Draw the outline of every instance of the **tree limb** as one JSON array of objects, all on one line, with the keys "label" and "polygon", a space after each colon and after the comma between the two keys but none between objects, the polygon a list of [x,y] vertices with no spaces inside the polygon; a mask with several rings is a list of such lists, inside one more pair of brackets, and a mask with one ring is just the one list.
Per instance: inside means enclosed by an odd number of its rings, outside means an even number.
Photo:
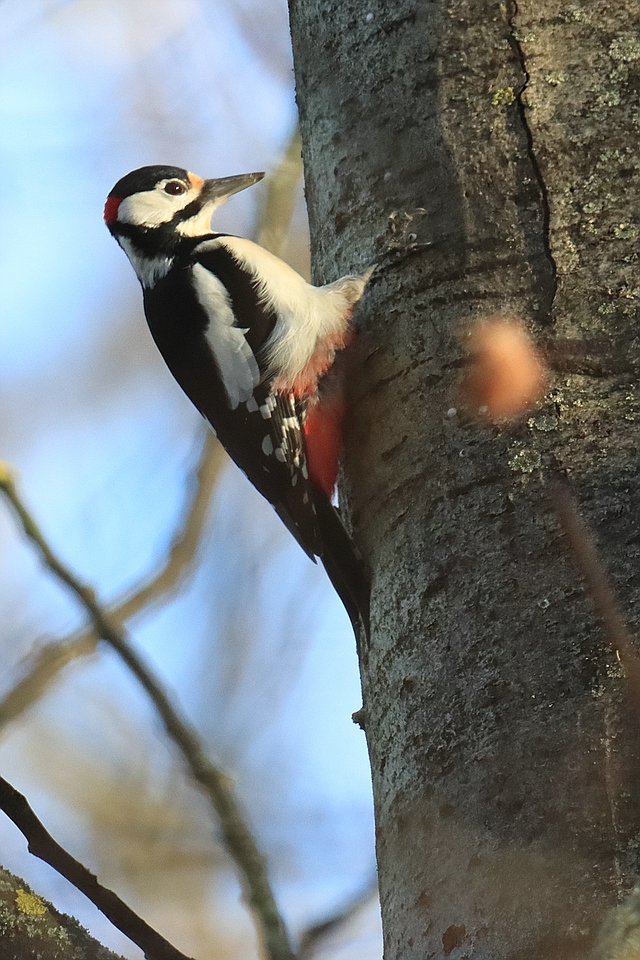
[{"label": "tree limb", "polygon": [[296,188],[302,176],[301,139],[297,124],[276,170],[266,179],[264,204],[261,211],[255,233],[257,243],[274,254],[281,256],[285,245],[295,205]]},{"label": "tree limb", "polygon": [[326,938],[352,919],[376,896],[378,891],[377,878],[374,878],[370,883],[354,897],[340,908],[337,912],[324,920],[307,929],[301,936],[300,945],[297,956],[297,960],[312,960],[318,948]]},{"label": "tree limb", "polygon": [[0,866],[0,933],[3,960],[31,960],[35,955],[40,960],[125,960],[122,956],[106,948],[88,933],[74,918],[57,911],[54,906],[32,891],[24,880],[12,874]]},{"label": "tree limb", "polygon": [[241,876],[246,897],[262,933],[266,952],[270,960],[290,960],[293,956],[284,922],[280,915],[272,892],[263,858],[242,815],[229,778],[211,762],[204,752],[196,733],[173,705],[157,677],[130,646],[122,629],[100,604],[93,589],[79,580],[53,552],[20,497],[7,464],[0,466],[0,490],[11,504],[27,536],[38,550],[44,563],[83,605],[91,620],[96,634],[116,651],[135,676],[158,711],[168,735],[182,752],[193,777],[203,789],[219,818],[224,842]]},{"label": "tree limb", "polygon": [[0,777],[0,807],[27,839],[29,851],[35,856],[49,864],[79,890],[123,933],[134,943],[142,949],[147,960],[190,960],[183,953],[174,947],[135,913],[115,893],[101,885],[93,874],[54,840],[34,813],[26,799],[4,778]]},{"label": "tree limb", "polygon": [[[207,431],[196,471],[196,484],[172,540],[166,559],[160,570],[150,574],[109,609],[109,617],[120,624],[151,608],[153,604],[169,598],[189,571],[197,553],[212,492],[226,457],[220,443]],[[24,674],[0,701],[0,730],[19,716],[41,696],[64,668],[75,659],[95,653],[99,638],[94,628],[89,627],[41,647],[30,657]]]},{"label": "tree limb", "polygon": [[599,555],[593,535],[587,523],[580,514],[574,498],[567,487],[559,483],[551,485],[551,499],[561,526],[567,538],[573,557],[584,580],[587,592],[591,599],[605,638],[613,651],[623,665],[630,693],[637,707],[640,707],[640,656],[620,607],[619,602],[604,565]]}]

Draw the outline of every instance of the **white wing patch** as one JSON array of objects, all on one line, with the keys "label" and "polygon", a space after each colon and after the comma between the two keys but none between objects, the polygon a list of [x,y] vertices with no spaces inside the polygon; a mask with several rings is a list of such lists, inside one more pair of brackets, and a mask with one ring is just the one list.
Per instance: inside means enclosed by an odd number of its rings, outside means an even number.
[{"label": "white wing patch", "polygon": [[192,268],[193,284],[197,299],[207,315],[209,322],[205,335],[215,359],[232,409],[236,409],[241,402],[249,403],[260,380],[260,373],[257,361],[244,335],[245,330],[234,326],[234,316],[229,296],[225,287],[210,271],[197,262]]}]

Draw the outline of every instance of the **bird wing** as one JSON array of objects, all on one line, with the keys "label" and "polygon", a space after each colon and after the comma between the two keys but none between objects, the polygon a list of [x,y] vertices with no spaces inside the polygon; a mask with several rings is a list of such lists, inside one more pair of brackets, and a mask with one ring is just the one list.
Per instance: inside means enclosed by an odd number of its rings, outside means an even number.
[{"label": "bird wing", "polygon": [[257,411],[248,415],[254,419],[250,427],[263,437],[255,447],[261,455],[260,471],[274,480],[273,493],[268,497],[281,518],[312,559],[322,551],[317,519],[314,495],[309,481],[308,460],[304,431],[304,407],[290,393],[273,392],[261,386],[257,393],[264,391],[264,402]]},{"label": "bird wing", "polygon": [[220,235],[199,244],[193,251],[193,263],[203,268],[221,284],[226,294],[229,307],[237,327],[242,329],[245,340],[251,349],[263,373],[260,354],[262,348],[272,332],[277,321],[277,313],[261,294],[254,274],[244,266],[225,244],[225,235]]},{"label": "bird wing", "polygon": [[214,408],[201,400],[197,404],[213,425],[227,451],[261,493],[270,501],[285,524],[311,558],[320,553],[321,549],[313,492],[310,488],[304,426],[307,405],[288,392],[274,390],[261,362],[261,349],[277,322],[277,314],[260,298],[254,278],[223,245],[214,239],[201,243],[194,251],[191,275],[196,296],[208,319],[205,336],[226,394],[226,409],[222,409],[218,398]]}]

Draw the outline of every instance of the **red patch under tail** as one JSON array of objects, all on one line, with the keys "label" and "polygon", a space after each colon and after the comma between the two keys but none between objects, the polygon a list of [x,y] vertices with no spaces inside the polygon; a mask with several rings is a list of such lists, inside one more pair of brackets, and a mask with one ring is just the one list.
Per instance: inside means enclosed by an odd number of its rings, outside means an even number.
[{"label": "red patch under tail", "polygon": [[336,390],[309,407],[304,425],[309,473],[310,479],[323,490],[327,497],[331,499],[337,478],[338,466],[342,443],[341,425],[345,410],[344,400],[341,391]]}]

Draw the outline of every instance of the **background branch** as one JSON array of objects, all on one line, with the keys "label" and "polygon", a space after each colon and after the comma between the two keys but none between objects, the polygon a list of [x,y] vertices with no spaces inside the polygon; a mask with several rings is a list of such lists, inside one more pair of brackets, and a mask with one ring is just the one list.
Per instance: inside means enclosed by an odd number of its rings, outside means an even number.
[{"label": "background branch", "polygon": [[583,578],[606,640],[623,665],[629,689],[636,705],[640,708],[640,656],[621,610],[616,594],[597,549],[593,535],[586,522],[580,514],[574,497],[564,484],[556,483],[551,486],[551,499],[562,528],[566,536],[573,556]]},{"label": "background branch", "polygon": [[27,839],[30,852],[50,865],[93,902],[96,907],[123,933],[134,943],[142,949],[147,960],[190,960],[185,955],[174,947],[135,913],[114,893],[100,884],[95,876],[54,840],[34,813],[27,801],[8,781],[0,776],[0,807]]},{"label": "background branch", "polygon": [[311,960],[324,940],[357,915],[378,893],[377,877],[352,899],[342,906],[335,914],[307,929],[301,936],[300,945],[297,956],[297,960]]},{"label": "background branch", "polygon": [[[189,572],[197,554],[204,528],[208,507],[214,487],[226,458],[223,448],[211,433],[207,431],[196,471],[196,481],[177,529],[172,539],[166,559],[160,570],[149,574],[138,586],[129,591],[109,609],[109,616],[121,625],[138,614],[149,611],[160,602],[169,600]],[[0,701],[0,731],[38,700],[65,667],[75,659],[95,652],[100,637],[92,627],[76,632],[65,638],[38,648],[27,660],[25,673]]]},{"label": "background branch", "polygon": [[290,960],[293,956],[284,922],[281,917],[271,889],[264,861],[251,833],[243,818],[229,778],[211,762],[205,753],[194,730],[179,714],[158,679],[128,643],[123,630],[101,606],[93,589],[75,577],[54,553],[21,499],[7,465],[0,465],[0,489],[14,509],[26,535],[38,550],[45,564],[82,604],[90,617],[96,634],[116,651],[137,679],[158,711],[168,735],[181,751],[195,780],[203,789],[218,816],[225,845],[241,876],[246,898],[262,934],[265,950],[270,960]]},{"label": "background branch", "polygon": [[295,207],[297,187],[302,177],[301,139],[299,129],[297,125],[276,169],[266,180],[264,199],[255,232],[256,242],[274,254],[282,256]]}]

